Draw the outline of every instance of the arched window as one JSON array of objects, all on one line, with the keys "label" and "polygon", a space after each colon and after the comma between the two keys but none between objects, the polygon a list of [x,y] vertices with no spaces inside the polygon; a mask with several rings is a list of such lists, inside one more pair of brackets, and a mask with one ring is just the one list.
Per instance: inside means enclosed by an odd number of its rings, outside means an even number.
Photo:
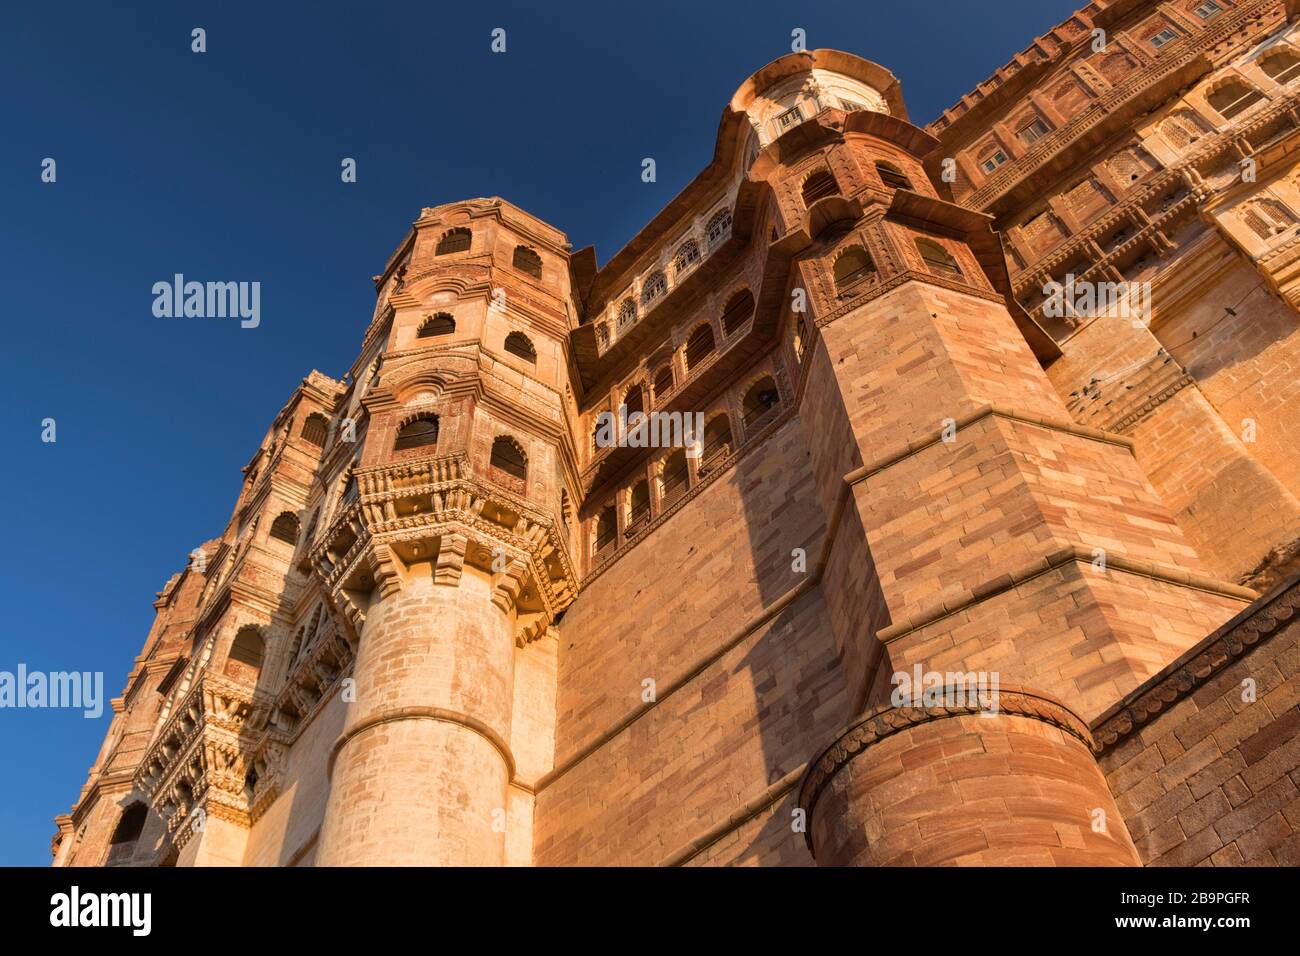
[{"label": "arched window", "polygon": [[447,313],[438,313],[425,319],[417,331],[417,338],[425,338],[449,335],[455,332],[456,325],[453,317]]},{"label": "arched window", "polygon": [[793,345],[795,352],[796,360],[802,362],[807,346],[807,330],[802,316],[798,315],[794,315],[792,320],[793,332]]},{"label": "arched window", "polygon": [[1208,95],[1207,100],[1210,106],[1226,119],[1231,119],[1239,115],[1256,103],[1263,99],[1263,94],[1240,79],[1233,78],[1218,87]]},{"label": "arched window", "polygon": [[826,170],[819,170],[808,176],[804,181],[802,187],[802,197],[805,207],[809,207],[821,199],[840,194],[834,177]]},{"label": "arched window", "polygon": [[635,301],[630,297],[624,300],[620,307],[617,320],[617,326],[620,331],[637,320],[637,307]]},{"label": "arched window", "polygon": [[879,177],[884,185],[889,188],[911,190],[913,187],[908,177],[897,167],[889,163],[881,161],[876,163],[875,167]]},{"label": "arched window", "polygon": [[306,633],[306,626],[299,628],[294,637],[289,658],[289,668],[291,669],[293,665],[298,659],[303,647],[304,640]]},{"label": "arched window", "polygon": [[609,329],[606,324],[602,323],[596,326],[598,344],[601,349],[608,347],[610,340]]},{"label": "arched window", "polygon": [[435,255],[443,255],[468,251],[471,245],[472,233],[468,228],[454,228],[445,233],[438,242],[435,251]]},{"label": "arched window", "polygon": [[[264,640],[259,630],[253,626],[245,626],[239,630],[231,646],[225,669],[227,674],[235,675],[251,676],[255,679],[260,672],[264,656]],[[249,670],[252,674],[248,675]]]},{"label": "arched window", "polygon": [[710,218],[706,227],[706,240],[709,250],[713,249],[730,237],[732,222],[731,210],[727,208],[719,211]]},{"label": "arched window", "polygon": [[834,268],[834,278],[837,288],[842,289],[874,274],[876,270],[870,255],[861,246],[852,246],[835,261]]},{"label": "arched window", "polygon": [[491,466],[500,470],[520,480],[526,480],[527,474],[526,457],[522,449],[514,439],[508,436],[502,435],[495,439],[492,446],[490,462]]},{"label": "arched window", "polygon": [[506,351],[530,363],[535,364],[537,359],[536,349],[529,338],[521,332],[511,332],[505,339],[504,346]]},{"label": "arched window", "polygon": [[355,476],[349,476],[344,486],[340,502],[344,506],[356,500],[359,495],[359,489],[358,482]]},{"label": "arched window", "polygon": [[724,335],[731,335],[742,327],[754,313],[755,305],[752,293],[747,289],[743,289],[732,296],[728,301],[723,311],[722,320]]},{"label": "arched window", "polygon": [[329,424],[327,418],[319,413],[312,413],[304,420],[300,434],[304,440],[319,447],[323,446],[327,440]]},{"label": "arched window", "polygon": [[664,462],[661,478],[661,497],[662,507],[666,508],[681,498],[688,491],[689,479],[689,474],[686,456],[684,449],[678,449],[669,454]]},{"label": "arched window", "polygon": [[707,324],[702,324],[693,331],[688,340],[686,347],[686,363],[688,371],[692,371],[714,351],[715,345],[712,327]]},{"label": "arched window", "polygon": [[703,448],[699,470],[701,477],[708,473],[731,453],[732,436],[729,418],[723,414],[716,417],[706,425],[703,440]]},{"label": "arched window", "polygon": [[566,489],[562,488],[560,492],[559,511],[559,516],[562,523],[566,529],[570,527],[572,523],[572,506]]},{"label": "arched window", "polygon": [[667,290],[667,283],[665,275],[659,270],[650,275],[642,287],[641,300],[642,306],[646,305],[665,294]]},{"label": "arched window", "polygon": [[683,243],[676,252],[673,262],[675,274],[679,276],[701,260],[701,253],[698,243],[692,239]]},{"label": "arched window", "polygon": [[111,845],[116,846],[135,843],[141,836],[147,817],[147,806],[143,803],[137,801],[128,806],[122,813],[117,823],[110,840]]},{"label": "arched window", "polygon": [[653,400],[658,403],[673,387],[674,383],[672,366],[666,363],[655,374],[653,380]]},{"label": "arched window", "polygon": [[610,431],[605,424],[609,416],[609,411],[603,411],[596,414],[593,419],[591,442],[592,451],[593,455],[598,454],[602,447],[602,431]]},{"label": "arched window", "polygon": [[635,383],[628,388],[622,399],[622,403],[626,408],[627,415],[630,420],[633,413],[644,412],[644,397],[643,390],[640,383]]},{"label": "arched window", "polygon": [[295,546],[298,540],[299,520],[293,513],[286,511],[278,515],[272,523],[269,533],[270,537]]},{"label": "arched window", "polygon": [[437,417],[432,415],[425,415],[414,418],[402,425],[398,430],[393,450],[399,450],[436,445],[439,431],[439,422]]},{"label": "arched window", "polygon": [[596,520],[595,533],[595,555],[601,556],[611,549],[617,538],[617,516],[613,506],[607,506],[600,513]]},{"label": "arched window", "polygon": [[649,487],[647,481],[643,479],[635,484],[631,490],[629,502],[629,509],[628,533],[632,534],[641,529],[643,522],[648,522],[651,513]]},{"label": "arched window", "polygon": [[947,249],[933,240],[921,238],[916,240],[917,249],[930,272],[935,274],[956,276],[961,277],[963,273],[956,260]]},{"label": "arched window", "polygon": [[1300,75],[1300,56],[1295,51],[1288,49],[1279,49],[1260,59],[1259,64],[1263,72],[1279,84],[1287,84]]},{"label": "arched window", "polygon": [[765,422],[769,417],[771,412],[780,405],[779,392],[772,377],[765,376],[750,387],[743,400],[742,407],[743,424],[747,434],[757,426]]},{"label": "arched window", "polygon": [[514,250],[513,259],[513,267],[538,279],[542,277],[542,259],[535,251],[521,245]]}]

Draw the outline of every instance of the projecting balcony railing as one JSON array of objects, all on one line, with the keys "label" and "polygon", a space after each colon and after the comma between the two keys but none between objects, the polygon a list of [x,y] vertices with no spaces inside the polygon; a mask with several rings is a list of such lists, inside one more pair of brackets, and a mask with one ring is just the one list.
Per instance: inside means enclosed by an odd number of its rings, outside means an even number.
[{"label": "projecting balcony railing", "polygon": [[651,513],[648,504],[644,508],[634,511],[624,532],[625,538],[629,540],[637,536],[645,530],[650,525]]},{"label": "projecting balcony railing", "polygon": [[705,477],[722,464],[731,454],[731,443],[724,443],[712,449],[706,449],[698,470],[699,478]]}]

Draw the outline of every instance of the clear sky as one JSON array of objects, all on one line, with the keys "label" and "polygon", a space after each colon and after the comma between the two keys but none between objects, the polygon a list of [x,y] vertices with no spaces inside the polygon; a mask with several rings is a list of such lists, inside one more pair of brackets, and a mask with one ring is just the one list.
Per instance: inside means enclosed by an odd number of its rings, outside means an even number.
[{"label": "clear sky", "polygon": [[[3,320],[3,545],[0,549],[0,671],[103,671],[105,699],[117,696],[151,623],[153,596],[200,542],[221,532],[239,489],[241,468],[297,382],[313,368],[340,378],[353,360],[375,301],[371,282],[423,206],[498,194],[565,231],[576,249],[593,243],[603,263],[708,163],[722,110],[739,84],[760,66],[790,51],[792,29],[805,29],[809,48],[834,47],[880,62],[900,77],[913,121],[922,126],[1083,2],[1079,0],[967,0],[596,3],[170,2],[6,3],[0,15],[0,313]],[[54,816],[71,808],[108,726],[108,707],[98,720],[68,710],[0,709],[0,864],[47,865]],[[151,288],[179,272],[198,280],[261,282],[261,323],[251,330],[230,319],[156,319]],[[340,182],[344,157],[357,160],[357,183]],[[206,29],[207,53],[190,52],[194,27]],[[644,157],[656,159],[657,183],[639,178]],[[506,53],[490,52],[491,33],[506,30]],[[56,160],[56,182],[40,181],[45,158]],[[56,442],[41,441],[46,418],[56,421]]]}]

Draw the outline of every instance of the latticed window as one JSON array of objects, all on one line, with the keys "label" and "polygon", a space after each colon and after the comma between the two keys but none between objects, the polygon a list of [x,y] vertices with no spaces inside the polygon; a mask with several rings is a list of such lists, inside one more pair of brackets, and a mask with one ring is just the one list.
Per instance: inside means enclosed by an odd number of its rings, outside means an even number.
[{"label": "latticed window", "polygon": [[805,207],[809,207],[819,200],[831,196],[838,195],[839,191],[835,180],[829,172],[823,170],[812,173],[804,182],[802,188],[802,197]]},{"label": "latticed window", "polygon": [[499,436],[494,440],[491,453],[490,464],[504,472],[521,480],[525,480],[527,476],[527,469],[526,458],[518,443],[508,436]]},{"label": "latticed window", "polygon": [[755,305],[753,296],[747,288],[732,296],[724,309],[722,317],[723,330],[725,335],[730,335],[742,327],[754,313]]},{"label": "latticed window", "polygon": [[667,293],[667,282],[665,274],[656,270],[647,280],[643,286],[641,296],[641,301],[644,306]]},{"label": "latticed window", "polygon": [[685,242],[678,249],[674,257],[674,271],[679,275],[701,260],[701,253],[698,243],[693,239]]},{"label": "latticed window", "polygon": [[443,255],[468,251],[471,245],[472,235],[471,230],[464,228],[456,228],[445,233],[439,241],[435,250],[435,255]]},{"label": "latticed window", "polygon": [[290,512],[283,512],[277,516],[273,522],[269,533],[272,538],[294,545],[298,541],[299,522],[296,516]]},{"label": "latticed window", "polygon": [[706,241],[708,246],[711,250],[727,239],[731,235],[732,219],[732,211],[728,208],[719,211],[710,218],[706,227]]},{"label": "latticed window", "polygon": [[889,188],[910,190],[913,188],[909,179],[900,169],[886,162],[876,162],[875,167],[878,175],[884,185]]},{"label": "latticed window", "polygon": [[1173,147],[1180,150],[1199,140],[1206,131],[1205,127],[1198,116],[1190,110],[1182,109],[1176,111],[1163,121],[1160,126],[1160,132]]},{"label": "latticed window", "polygon": [[1088,178],[1077,184],[1064,194],[1064,199],[1071,210],[1084,221],[1107,206],[1106,197],[1094,179]]},{"label": "latticed window", "polygon": [[670,454],[664,463],[661,480],[662,507],[667,507],[681,498],[688,489],[689,479],[689,474],[687,462],[684,450],[677,450]]},{"label": "latticed window", "polygon": [[653,381],[653,398],[657,402],[673,388],[674,382],[673,373],[671,365],[664,365],[655,373]]},{"label": "latticed window", "polygon": [[1240,79],[1232,79],[1210,93],[1207,99],[1210,106],[1226,119],[1231,119],[1241,114],[1263,98],[1263,94]]},{"label": "latticed window", "polygon": [[513,255],[513,267],[540,280],[542,273],[542,260],[536,252],[524,246],[517,246]]},{"label": "latticed window", "polygon": [[636,321],[637,315],[637,307],[635,301],[629,297],[622,302],[619,310],[617,322],[620,330]]},{"label": "latticed window", "polygon": [[1269,55],[1260,61],[1260,65],[1263,72],[1279,84],[1286,84],[1300,76],[1300,57],[1292,50],[1283,49]]},{"label": "latticed window", "polygon": [[602,323],[596,326],[597,337],[599,346],[603,348],[608,346],[610,342],[610,336],[608,326]]},{"label": "latticed window", "polygon": [[688,370],[692,371],[714,351],[715,345],[713,331],[711,326],[705,324],[696,328],[688,339],[685,356]]},{"label": "latticed window", "polygon": [[516,331],[509,334],[505,339],[504,346],[506,351],[530,363],[536,363],[537,357],[536,350],[531,341],[525,334]]},{"label": "latticed window", "polygon": [[417,331],[417,338],[439,337],[454,333],[456,326],[454,319],[449,313],[439,313],[425,319]]},{"label": "latticed window", "polygon": [[929,271],[936,274],[943,274],[955,276],[963,276],[962,271],[956,260],[947,249],[935,241],[927,239],[916,239],[916,246]]},{"label": "latticed window", "polygon": [[1274,199],[1258,199],[1247,204],[1241,212],[1242,220],[1262,239],[1268,239],[1283,232],[1297,223],[1297,216],[1284,204]]},{"label": "latticed window", "polygon": [[842,289],[874,274],[876,270],[870,255],[861,246],[852,246],[835,261],[834,268],[834,278],[837,288]]},{"label": "latticed window", "polygon": [[438,439],[439,425],[437,416],[422,416],[406,423],[398,431],[394,447],[397,450],[436,445]]},{"label": "latticed window", "polygon": [[304,440],[319,447],[324,445],[327,439],[329,426],[326,417],[318,413],[311,413],[304,421],[300,434]]}]

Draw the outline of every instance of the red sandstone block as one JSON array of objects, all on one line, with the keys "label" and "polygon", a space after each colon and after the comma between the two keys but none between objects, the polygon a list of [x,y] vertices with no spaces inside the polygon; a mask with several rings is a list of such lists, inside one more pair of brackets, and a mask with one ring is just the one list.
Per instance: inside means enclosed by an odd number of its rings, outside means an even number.
[{"label": "red sandstone block", "polygon": [[1262,821],[1287,804],[1297,796],[1296,788],[1289,778],[1283,778],[1214,824],[1213,828],[1220,836],[1225,843],[1235,840],[1242,834],[1252,829]]},{"label": "red sandstone block", "polygon": [[1294,831],[1281,812],[1274,814],[1237,838],[1236,843],[1244,860],[1248,862],[1258,858],[1284,842]]}]

